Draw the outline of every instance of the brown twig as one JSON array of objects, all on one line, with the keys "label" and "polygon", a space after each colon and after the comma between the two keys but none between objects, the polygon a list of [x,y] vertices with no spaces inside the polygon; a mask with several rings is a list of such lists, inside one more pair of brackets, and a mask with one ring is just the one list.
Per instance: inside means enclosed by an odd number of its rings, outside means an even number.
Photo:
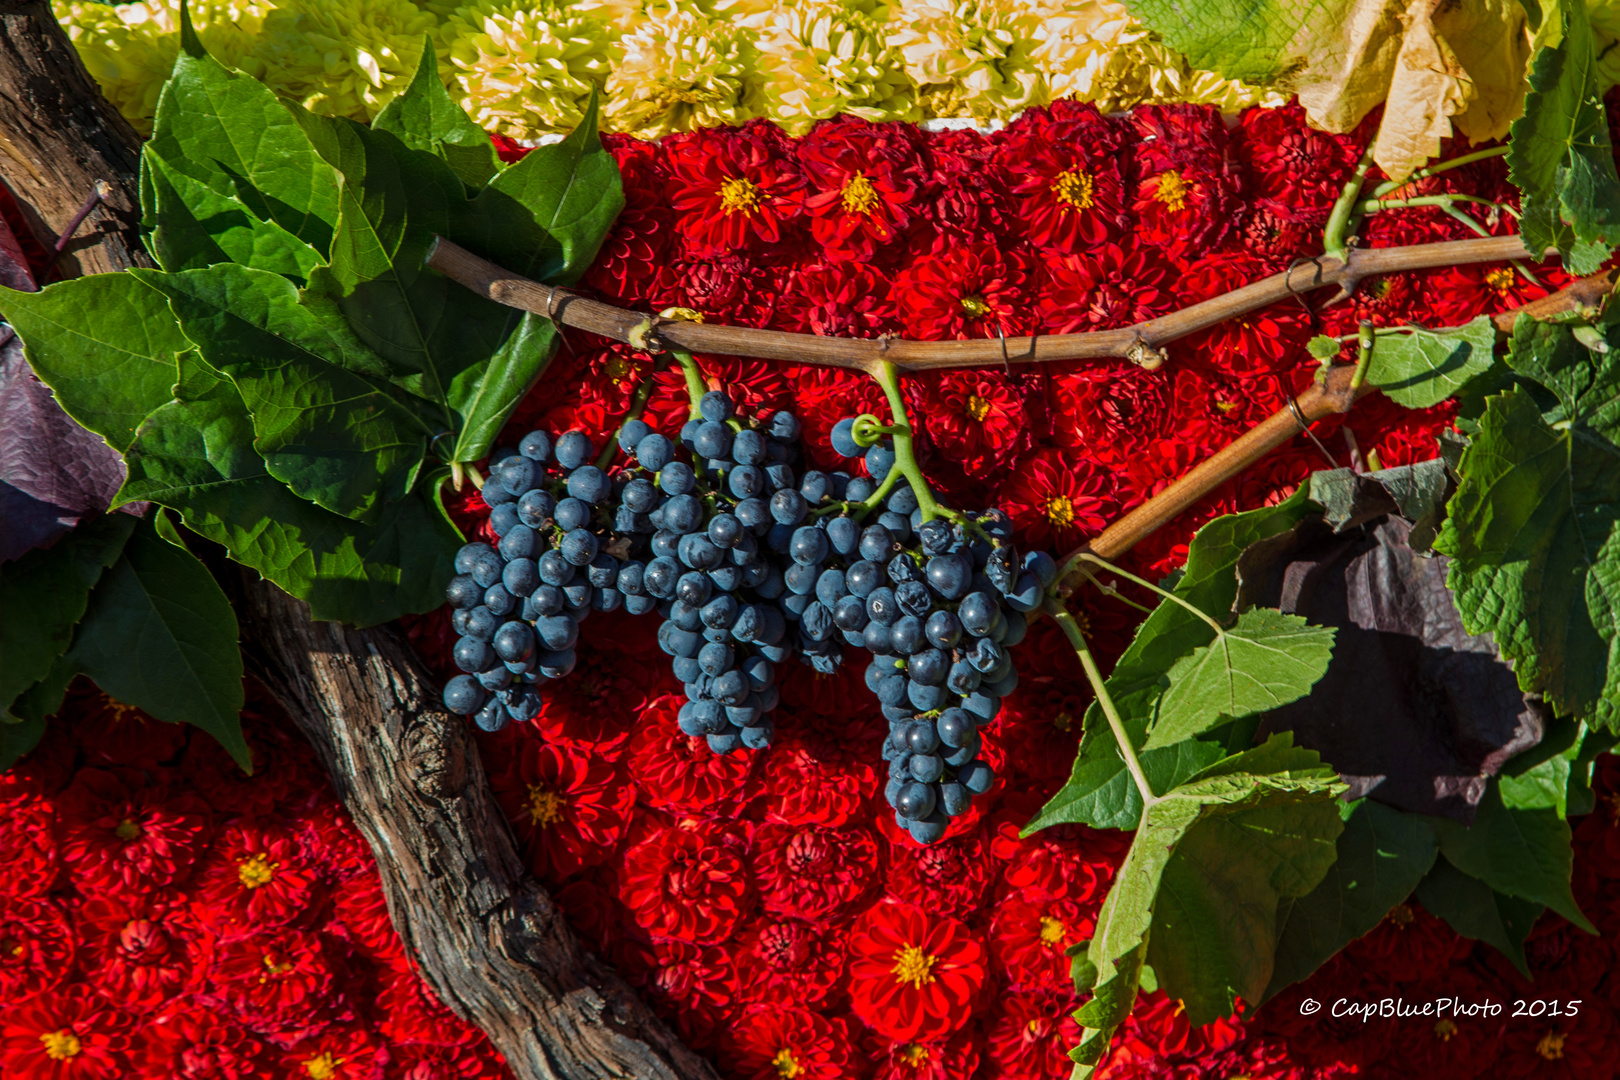
[{"label": "brown twig", "polygon": [[1351,288],[1363,278],[1406,270],[1526,258],[1527,252],[1516,235],[1378,249],[1351,249],[1344,260],[1319,258],[1226,294],[1128,328],[1084,333],[967,341],[928,342],[894,338],[852,339],[670,320],[595,301],[518,276],[443,238],[436,239],[425,265],[501,304],[554,318],[557,322],[642,348],[747,356],[872,371],[884,359],[907,371],[1080,359],[1130,359],[1150,369],[1164,362],[1160,345],[1315,288],[1338,285]]}]

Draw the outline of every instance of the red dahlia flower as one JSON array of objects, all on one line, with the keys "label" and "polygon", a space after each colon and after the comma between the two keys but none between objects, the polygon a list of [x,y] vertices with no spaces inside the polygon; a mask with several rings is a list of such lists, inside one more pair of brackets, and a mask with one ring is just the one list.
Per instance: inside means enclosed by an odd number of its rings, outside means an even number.
[{"label": "red dahlia flower", "polygon": [[786,1003],[814,1005],[824,1001],[843,975],[844,951],[833,939],[833,931],[790,919],[757,923],[745,927],[739,935],[736,949],[739,997],[745,1002]]},{"label": "red dahlia flower", "polygon": [[708,1049],[733,1013],[736,975],[729,950],[719,946],[701,946],[679,941],[665,941],[656,943],[626,942],[619,951],[619,963],[635,984],[644,988],[651,1005],[661,1016],[674,1021],[683,1038],[692,1046]]},{"label": "red dahlia flower", "polygon": [[748,797],[759,755],[714,754],[703,737],[686,736],[677,725],[675,717],[682,700],[671,695],[654,699],[640,715],[628,750],[628,769],[639,790],[639,799],[647,806],[690,813],[721,805],[730,806]]},{"label": "red dahlia flower", "polygon": [[525,734],[609,760],[617,760],[630,737],[632,721],[654,692],[667,692],[667,687],[660,687],[646,678],[647,663],[618,647],[625,643],[605,638],[596,630],[594,621],[583,626],[575,670],[567,678],[553,681],[545,687],[541,712],[534,721],[534,728],[520,728]]},{"label": "red dahlia flower", "polygon": [[128,1019],[110,1008],[104,1000],[80,987],[45,995],[8,1007],[0,1018],[0,1074],[10,1080],[123,1080],[127,1073]]},{"label": "red dahlia flower", "polygon": [[1196,258],[1217,245],[1233,230],[1243,210],[1241,173],[1231,156],[1228,136],[1216,110],[1204,106],[1178,105],[1174,106],[1142,106],[1132,111],[1132,119],[1144,140],[1137,149],[1139,178],[1134,197],[1138,242],[1164,248],[1179,260],[1186,255]]},{"label": "red dahlia flower", "polygon": [[586,282],[614,302],[631,305],[649,295],[648,287],[665,268],[672,235],[670,210],[665,195],[668,179],[660,161],[658,144],[608,134],[603,141],[618,163],[626,205],[614,223],[586,277]]},{"label": "red dahlia flower", "polygon": [[850,933],[850,990],[854,1012],[873,1029],[894,1040],[926,1040],[942,1038],[968,1021],[985,981],[987,960],[984,948],[963,923],[951,918],[927,915],[920,907],[889,900],[869,908]]},{"label": "red dahlia flower", "polygon": [[[1304,345],[1311,333],[1308,318],[1299,304],[1291,300],[1228,319],[1174,346],[1177,355],[1191,359],[1199,368],[1211,368],[1241,376],[1279,371],[1297,364],[1302,359]],[[1207,257],[1188,268],[1181,281],[1184,301],[1194,302],[1224,294],[1265,277],[1265,268],[1250,256],[1227,254]]]},{"label": "red dahlia flower", "polygon": [[958,129],[930,133],[925,136],[925,152],[928,163],[927,180],[922,196],[923,214],[936,232],[956,240],[964,238],[978,240],[1007,230],[1014,219],[1008,205],[1006,171],[993,155],[990,142],[978,132]]},{"label": "red dahlia flower", "polygon": [[831,429],[842,419],[869,412],[887,420],[888,410],[883,392],[870,377],[847,369],[815,366],[783,369],[797,391],[797,411],[803,426],[801,444],[812,465],[824,469],[850,469],[854,463],[837,455],[830,447]]},{"label": "red dahlia flower", "polygon": [[672,265],[675,274],[673,294],[666,306],[686,307],[697,311],[708,321],[724,324],[762,327],[772,325],[790,270],[769,267],[744,254],[726,254],[700,260],[694,259],[678,261]]},{"label": "red dahlia flower", "polygon": [[6,821],[6,828],[0,831],[0,865],[6,868],[0,877],[0,898],[17,899],[42,895],[51,890],[59,875],[52,803],[31,792],[25,792],[13,775],[9,784],[0,776],[0,820]]},{"label": "red dahlia flower", "polygon": [[1027,447],[1031,436],[1023,396],[1018,387],[1000,372],[992,370],[943,372],[932,378],[908,380],[907,387],[916,405],[913,415],[922,418],[935,449],[973,478],[983,478],[1002,466],[1007,459]]},{"label": "red dahlia flower", "polygon": [[1035,246],[1060,252],[1074,252],[1117,240],[1130,223],[1124,208],[1124,184],[1120,167],[1126,135],[1123,125],[1105,118],[1088,103],[1080,109],[1068,109],[1064,119],[1024,117],[1006,130],[997,147],[997,155],[1008,171],[1012,198],[1024,220],[1026,235]]},{"label": "red dahlia flower", "polygon": [[187,732],[183,724],[159,722],[138,708],[120,703],[98,690],[92,689],[66,713],[72,717],[72,729],[75,742],[86,750],[87,758],[95,764],[155,767],[172,759],[187,743]]},{"label": "red dahlia flower", "polygon": [[999,501],[1012,517],[1021,537],[1027,544],[1060,552],[1101,530],[1117,510],[1114,476],[1095,463],[1071,458],[1055,450],[1038,450],[1019,460],[1008,483],[1001,489]]},{"label": "red dahlia flower", "polygon": [[271,816],[278,807],[310,795],[306,780],[319,766],[307,741],[288,733],[291,725],[279,712],[265,716],[259,704],[250,700],[243,716],[244,735],[252,754],[255,772],[250,778],[213,738],[201,738],[189,741],[179,767],[188,785],[196,789],[215,810],[223,814]]},{"label": "red dahlia flower", "polygon": [[1374,930],[1350,943],[1345,955],[1391,981],[1408,982],[1442,969],[1472,951],[1472,941],[1462,938],[1446,923],[1419,907],[1403,903],[1396,905]]},{"label": "red dahlia flower", "polygon": [[140,1080],[268,1080],[273,1074],[263,1044],[233,1019],[209,1009],[195,1000],[181,999],[175,1008],[142,1031],[143,1042],[137,1058]]},{"label": "red dahlia flower", "polygon": [[695,823],[691,828],[669,827],[660,829],[625,853],[620,892],[636,923],[650,934],[704,944],[726,940],[756,900],[738,838],[723,826]]},{"label": "red dahlia flower", "polygon": [[721,1057],[728,1075],[739,1080],[844,1080],[852,1073],[854,1054],[848,1032],[841,1023],[831,1022],[802,1008],[775,1008],[761,1007],[730,1026],[722,1043]]},{"label": "red dahlia flower", "polygon": [[1030,275],[1029,263],[1020,253],[983,242],[948,243],[918,255],[897,275],[894,290],[897,306],[909,335],[925,341],[997,336],[998,331],[1009,336],[1023,333],[1029,322],[1025,289]]},{"label": "red dahlia flower", "polygon": [[808,332],[823,336],[872,337],[898,330],[897,312],[891,297],[891,278],[865,263],[840,263],[836,264],[817,264],[801,268],[794,273],[776,306],[776,326],[794,332]]},{"label": "red dahlia flower", "polygon": [[[1459,325],[1481,314],[1492,314],[1524,304],[1547,294],[1546,286],[1533,284],[1516,268],[1510,265],[1470,264],[1443,268],[1425,275],[1425,288],[1428,293],[1428,305],[1438,321],[1446,325]],[[1537,277],[1542,278],[1542,270],[1537,268]]]},{"label": "red dahlia flower", "polygon": [[1062,418],[1055,433],[1061,444],[1086,449],[1101,460],[1122,464],[1134,458],[1163,435],[1171,417],[1171,383],[1167,373],[1146,371],[1126,361],[1107,364],[1088,363],[1077,370],[1057,377],[1055,383]]},{"label": "red dahlia flower", "polygon": [[987,1039],[990,1058],[1001,1080],[1047,1080],[1068,1075],[1073,1064],[1068,1057],[1068,1049],[1079,1044],[1082,1031],[1071,1015],[1076,1007],[1071,993],[1040,993],[1036,994],[1005,994],[1000,998],[997,1011],[991,1019]]},{"label": "red dahlia flower", "polygon": [[1001,874],[1008,887],[1032,902],[1069,901],[1091,908],[1102,903],[1117,864],[1122,862],[1130,844],[1117,833],[1093,831],[1076,826],[1056,826],[1023,838],[1018,834],[1033,812],[1033,805],[1028,810],[1007,808],[992,820],[990,852],[1006,864]]},{"label": "red dahlia flower", "polygon": [[960,1031],[944,1039],[925,1041],[902,1040],[876,1044],[870,1051],[879,1064],[874,1080],[957,1080],[974,1075],[980,1060],[980,1049],[976,1038],[971,1031]]},{"label": "red dahlia flower", "polygon": [[200,895],[199,911],[205,921],[217,927],[234,924],[237,929],[254,931],[287,925],[310,913],[322,896],[313,861],[294,835],[275,825],[247,819],[234,822],[219,832],[214,848],[200,868],[197,889]]},{"label": "red dahlia flower", "polygon": [[1254,193],[1296,220],[1316,225],[1323,224],[1362,152],[1352,136],[1333,135],[1310,128],[1297,101],[1280,108],[1252,108],[1243,111],[1239,131],[1239,148],[1247,164]]},{"label": "red dahlia flower", "polygon": [[832,260],[868,261],[898,243],[911,223],[911,205],[918,191],[911,177],[921,172],[921,163],[912,135],[900,125],[875,125],[851,115],[819,123],[798,143],[798,157],[810,187],[803,207],[810,218],[811,234]]},{"label": "red dahlia flower", "polygon": [[80,770],[71,786],[59,797],[58,806],[64,828],[62,856],[80,891],[88,895],[106,892],[146,891],[168,885],[187,874],[207,841],[207,807],[194,794],[170,791],[150,781],[141,770],[125,768],[107,770],[88,768]]},{"label": "red dahlia flower", "polygon": [[57,986],[72,969],[76,945],[73,929],[59,906],[52,899],[11,899],[0,907],[0,1002],[18,1003]]},{"label": "red dahlia flower", "polygon": [[290,1080],[381,1080],[384,1065],[389,1059],[369,1031],[360,1026],[333,1028],[296,1045],[282,1055],[282,1066]]},{"label": "red dahlia flower", "polygon": [[1050,258],[1046,264],[1047,281],[1037,304],[1046,329],[1058,334],[1124,327],[1167,313],[1175,304],[1171,284],[1172,268],[1151,249],[1126,249],[1111,242],[1090,253]]},{"label": "red dahlia flower", "polygon": [[1269,201],[1258,201],[1251,204],[1250,211],[1243,223],[1242,234],[1242,245],[1268,269],[1279,271],[1285,268],[1297,258],[1312,254],[1313,244],[1319,243],[1320,227],[1303,224],[1292,219],[1283,207]]},{"label": "red dahlia flower", "polygon": [[406,969],[392,968],[381,973],[382,987],[377,1003],[381,1019],[379,1029],[386,1039],[395,1044],[430,1042],[435,1043],[476,1041],[478,1034],[477,1029],[462,1024],[448,1008],[429,989],[415,967]]},{"label": "red dahlia flower", "polygon": [[1093,912],[1083,911],[1079,903],[1065,899],[1032,900],[1014,893],[997,904],[990,934],[991,951],[999,969],[1011,984],[1021,990],[1058,990],[1071,985],[1070,960],[1065,951],[1072,945],[1089,939],[1094,929]]},{"label": "red dahlia flower", "polygon": [[583,748],[561,746],[530,737],[514,744],[505,769],[490,778],[499,803],[528,847],[535,872],[546,880],[561,880],[587,866],[596,865],[614,854],[635,800],[635,790],[617,766]]},{"label": "red dahlia flower", "polygon": [[707,129],[675,135],[664,141],[669,200],[679,215],[674,226],[691,258],[710,258],[779,244],[802,210],[804,177],[783,146],[783,138],[763,122],[732,131]]},{"label": "red dahlia flower", "polygon": [[315,934],[289,930],[254,935],[220,945],[216,958],[213,988],[247,1026],[261,1032],[290,1033],[322,1030],[343,1012],[332,965]]},{"label": "red dahlia flower", "polygon": [[[1414,1078],[1479,1076],[1502,1049],[1500,1034],[1505,1025],[1501,1019],[1477,1017],[1431,1015],[1394,1021],[1395,1035],[1390,1060],[1402,1063],[1401,1075]],[[1424,1002],[1454,997],[1465,1002],[1489,1000],[1492,994],[1488,985],[1461,965],[1441,968],[1435,977],[1401,992],[1408,1001]]]},{"label": "red dahlia flower", "polygon": [[1129,1019],[1120,1034],[1114,1055],[1122,1061],[1133,1059],[1151,1062],[1170,1056],[1184,1056],[1198,1059],[1225,1049],[1242,1039],[1244,1029],[1236,1017],[1220,1018],[1201,1028],[1191,1027],[1182,1002],[1168,997],[1162,990],[1140,995]]},{"label": "red dahlia flower", "polygon": [[831,920],[860,902],[875,883],[878,863],[878,840],[869,830],[859,827],[843,829],[781,825],[762,825],[755,833],[753,843],[755,873],[767,913],[812,921]]},{"label": "red dahlia flower", "polygon": [[[905,834],[890,833],[888,887],[891,895],[926,909],[965,918],[975,913],[988,900],[995,873],[983,832],[979,829],[926,846],[918,845]],[[884,815],[892,820],[885,804]]]},{"label": "red dahlia flower", "polygon": [[181,897],[164,893],[126,902],[108,896],[87,901],[79,912],[88,943],[87,975],[97,990],[108,999],[133,1011],[153,1010],[198,979],[202,966],[193,947],[199,934],[198,925]]},{"label": "red dahlia flower", "polygon": [[840,730],[822,723],[793,723],[794,716],[783,716],[777,739],[766,758],[763,785],[766,820],[791,825],[843,826],[864,813],[864,800],[875,796],[881,787],[877,769],[872,764],[871,747],[879,737],[869,724]]}]

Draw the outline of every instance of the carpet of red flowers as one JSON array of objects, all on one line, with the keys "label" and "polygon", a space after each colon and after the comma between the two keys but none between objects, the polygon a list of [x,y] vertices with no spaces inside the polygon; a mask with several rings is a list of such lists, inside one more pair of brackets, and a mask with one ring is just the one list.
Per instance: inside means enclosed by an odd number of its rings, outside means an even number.
[{"label": "carpet of red flowers", "polygon": [[[675,727],[678,688],[653,640],[654,620],[598,614],[584,625],[579,670],[552,691],[537,721],[480,741],[488,772],[534,869],[587,943],[612,961],[729,1080],[1057,1080],[1076,1035],[1064,948],[1085,938],[1130,838],[1066,826],[1020,841],[1017,830],[1066,777],[1089,695],[1062,640],[1039,622],[1018,652],[1022,683],[985,742],[1002,780],[945,842],[923,850],[896,831],[880,791],[882,720],[854,665],[829,678],[791,669],[770,751],[719,758]],[[817,333],[941,338],[1116,327],[1222,293],[1286,266],[1313,243],[1367,132],[1337,138],[1307,130],[1297,109],[1248,112],[1234,128],[1202,107],[1143,108],[1124,120],[1058,104],[989,136],[836,120],[795,141],[764,125],[609,145],[623,167],[628,207],[585,284],[626,305],[693,308],[709,319]],[[257,1080],[468,1080],[505,1074],[493,1049],[428,995],[389,925],[372,857],[286,720],[256,697],[244,720],[260,769],[247,779],[206,736],[151,721],[81,685],[43,744],[0,784],[0,1075],[10,1080]],[[1449,325],[1535,297],[1563,282],[1557,270],[1461,266],[1370,280],[1353,300],[1317,313],[1291,300],[1173,344],[1163,371],[1096,363],[951,372],[907,381],[926,468],[949,504],[1006,507],[1029,545],[1069,547],[1273,410],[1310,378],[1309,335],[1347,332],[1359,319]],[[1527,943],[1535,983],[1412,904],[1266,1008],[1197,1030],[1162,993],[1146,994],[1120,1036],[1109,1078],[1612,1077],[1620,1054],[1611,946],[1620,925],[1620,766],[1601,762],[1599,810],[1576,825],[1576,896],[1606,936],[1592,939],[1548,914]],[[1132,567],[1155,577],[1173,568],[1202,520],[1285,497],[1310,470],[1357,459],[1392,465],[1430,457],[1447,409],[1411,414],[1377,398],[1278,452],[1133,553]],[[632,350],[575,335],[511,427],[580,428],[605,439],[644,374],[657,380],[649,414],[671,431],[685,388]],[[787,406],[805,418],[807,455],[831,468],[827,432],[840,417],[882,405],[877,388],[853,372],[702,357],[704,373],[755,412]],[[1353,1020],[1301,1015],[1301,1000],[1444,997],[1508,1003],[1494,1020]],[[1433,207],[1378,214],[1363,235],[1378,246],[1468,237],[1469,229]],[[1511,200],[1501,161],[1484,161],[1417,186]],[[1134,623],[1130,610],[1100,597],[1081,607],[1101,653],[1117,656]],[[447,619],[413,619],[409,632],[431,665],[447,666]],[[1582,1001],[1575,1018],[1511,1019],[1515,998]],[[1468,210],[1482,229],[1509,232],[1511,217]]]}]

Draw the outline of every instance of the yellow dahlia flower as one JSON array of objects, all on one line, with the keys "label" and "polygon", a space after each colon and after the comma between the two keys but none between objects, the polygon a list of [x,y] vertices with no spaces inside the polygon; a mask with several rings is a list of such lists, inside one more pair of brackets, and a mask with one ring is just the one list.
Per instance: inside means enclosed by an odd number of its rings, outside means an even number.
[{"label": "yellow dahlia flower", "polygon": [[1014,0],[900,0],[890,15],[888,43],[902,53],[908,75],[918,84],[920,101],[926,115],[942,117],[1005,118],[1025,108],[1051,100],[1044,79],[1031,54],[1040,20],[1033,9]]},{"label": "yellow dahlia flower", "polygon": [[408,0],[279,0],[266,19],[258,54],[264,63],[264,80],[273,90],[296,99],[315,112],[368,121],[410,83],[421,57],[423,35],[437,29],[437,18]]},{"label": "yellow dahlia flower", "polygon": [[758,43],[762,79],[758,111],[795,134],[802,134],[816,120],[850,112],[873,121],[895,120],[914,121],[920,118],[915,85],[906,72],[902,55],[887,43],[884,26],[874,18],[828,0],[812,0],[806,4],[780,8],[771,13]]},{"label": "yellow dahlia flower", "polygon": [[592,87],[604,84],[611,69],[610,31],[597,19],[557,7],[544,0],[480,0],[455,12],[441,27],[441,40],[446,42],[457,85],[451,90],[479,126],[514,138],[531,139],[543,133],[571,131],[582,120]]},{"label": "yellow dahlia flower", "polygon": [[757,53],[747,31],[708,17],[679,2],[641,16],[620,43],[624,56],[607,81],[606,128],[646,138],[708,126],[741,123],[754,115],[747,101],[756,75]]}]

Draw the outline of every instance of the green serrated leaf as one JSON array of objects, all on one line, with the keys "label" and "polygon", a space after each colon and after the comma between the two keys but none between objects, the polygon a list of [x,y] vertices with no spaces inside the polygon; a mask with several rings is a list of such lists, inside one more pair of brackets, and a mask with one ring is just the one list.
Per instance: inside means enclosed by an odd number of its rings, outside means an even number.
[{"label": "green serrated leaf", "polygon": [[1380,334],[1375,340],[1366,379],[1381,389],[1387,397],[1408,408],[1419,409],[1431,407],[1459,392],[1470,380],[1488,370],[1494,362],[1495,328],[1490,316],[1480,316],[1461,327],[1440,331],[1417,327],[1401,332]]},{"label": "green serrated leaf", "polygon": [[1497,780],[1503,804],[1511,810],[1551,809],[1561,820],[1567,818],[1567,802],[1574,763],[1580,752],[1580,744],[1576,743],[1562,752],[1512,776],[1502,774]]},{"label": "green serrated leaf", "polygon": [[1577,0],[1559,5],[1564,30],[1555,47],[1542,48],[1533,57],[1523,115],[1512,124],[1508,155],[1509,177],[1522,193],[1520,229],[1527,247],[1536,251],[1557,246],[1569,271],[1580,276],[1597,270],[1620,241],[1620,178],[1616,172],[1596,62],[1595,41],[1584,4]]},{"label": "green serrated leaf", "polygon": [[20,759],[35,748],[45,733],[45,723],[43,719],[28,719],[13,723],[0,723],[0,773],[7,771]]},{"label": "green serrated leaf", "polygon": [[131,536],[121,556],[97,585],[66,659],[113,698],[142,709],[158,720],[189,723],[212,735],[246,772],[251,772],[251,756],[240,729],[240,713],[244,702],[243,671],[236,619],[229,602],[206,568],[192,555],[160,538],[149,523],[143,523]]},{"label": "green serrated leaf", "polygon": [[1177,661],[1166,673],[1169,686],[1160,701],[1157,718],[1143,749],[1157,749],[1204,733],[1224,721],[1270,710],[1304,697],[1325,672],[1332,656],[1333,627],[1312,627],[1304,618],[1257,607],[1241,614],[1233,626],[1222,630],[1214,642]]},{"label": "green serrated leaf", "polygon": [[212,375],[199,361],[183,365],[182,396],[155,411],[142,426],[127,456],[129,475],[116,501],[153,501],[178,510],[188,528],[226,547],[234,559],[251,567],[290,594],[311,604],[312,617],[367,626],[440,607],[460,539],[419,492],[383,508],[375,521],[363,524],[328,512],[300,499],[270,475],[251,445],[251,422],[241,396],[232,383]]},{"label": "green serrated leaf", "polygon": [[1483,882],[1462,872],[1445,859],[1440,859],[1416,888],[1416,897],[1425,910],[1445,921],[1459,935],[1491,945],[1505,956],[1528,978],[1530,974],[1524,951],[1523,943],[1543,909],[1541,905],[1502,895]]},{"label": "green serrated leaf", "polygon": [[384,366],[350,331],[346,322],[324,297],[302,297],[284,277],[231,263],[175,274],[136,271],[163,292],[205,361],[234,380],[252,416],[256,448],[270,473],[298,495],[336,513],[359,519],[404,496],[414,484],[432,433],[429,404],[399,392],[379,376]]},{"label": "green serrated leaf", "polygon": [[1422,817],[1402,812],[1367,798],[1356,802],[1336,843],[1337,860],[1318,886],[1305,896],[1284,902],[1280,908],[1275,963],[1265,1000],[1312,973],[1342,948],[1376,927],[1390,910],[1407,898],[1433,866],[1438,854],[1438,842],[1433,830]]},{"label": "green serrated leaf", "polygon": [[47,675],[12,702],[6,719],[8,723],[41,724],[58,713],[62,706],[68,687],[79,673],[77,666],[67,653],[55,659]]},{"label": "green serrated leaf", "polygon": [[1335,337],[1327,335],[1316,335],[1309,340],[1307,344],[1308,351],[1312,357],[1320,361],[1330,360],[1338,356],[1342,350],[1342,343]]},{"label": "green serrated leaf", "polygon": [[59,404],[72,418],[122,452],[129,445],[137,425],[150,411],[168,400],[177,376],[177,356],[192,348],[161,294],[130,273],[108,273],[58,282],[39,292],[21,292],[0,288],[0,311],[25,342],[25,354],[37,376],[51,388]]},{"label": "green serrated leaf", "polygon": [[501,165],[488,133],[477,125],[460,105],[451,98],[438,74],[437,56],[430,37],[426,37],[418,68],[406,90],[392,99],[372,122],[372,129],[389,132],[413,149],[431,152],[443,158],[455,173],[471,188],[483,187],[500,169]]},{"label": "green serrated leaf", "polygon": [[91,591],[105,569],[116,561],[137,520],[128,514],[101,515],[66,534],[48,549],[34,549],[15,561],[0,566],[0,711],[6,710],[28,688],[46,678],[54,662],[70,647],[74,628],[84,614]]}]

